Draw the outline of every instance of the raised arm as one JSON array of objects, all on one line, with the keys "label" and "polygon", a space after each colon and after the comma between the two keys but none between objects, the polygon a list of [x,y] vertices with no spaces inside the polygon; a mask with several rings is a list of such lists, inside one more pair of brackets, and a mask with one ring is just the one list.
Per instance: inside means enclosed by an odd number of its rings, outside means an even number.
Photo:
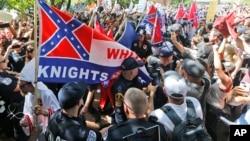
[{"label": "raised arm", "polygon": [[213,47],[214,57],[214,67],[217,74],[221,81],[221,85],[220,83],[219,86],[221,89],[227,89],[232,86],[232,80],[229,75],[229,74],[227,75],[224,71],[222,65],[221,59],[218,51],[218,45],[214,45]]}]

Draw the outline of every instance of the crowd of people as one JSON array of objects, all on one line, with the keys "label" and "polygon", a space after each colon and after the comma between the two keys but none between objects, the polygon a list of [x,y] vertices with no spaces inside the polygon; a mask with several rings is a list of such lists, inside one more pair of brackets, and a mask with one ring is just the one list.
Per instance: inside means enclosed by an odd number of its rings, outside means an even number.
[{"label": "crowd of people", "polygon": [[[190,117],[190,108],[196,118],[202,121],[204,131],[210,140],[219,141],[229,141],[229,124],[250,124],[250,80],[248,67],[249,63],[250,43],[250,6],[239,6],[236,14],[235,23],[236,38],[223,34],[222,30],[214,28],[213,21],[206,22],[206,8],[202,7],[198,10],[200,14],[199,24],[191,34],[190,31],[191,23],[184,20],[177,20],[173,18],[177,9],[170,8],[165,11],[167,22],[165,23],[166,31],[163,35],[165,39],[161,47],[155,47],[151,42],[151,35],[144,26],[137,26],[141,20],[141,14],[135,12],[128,14],[107,12],[100,6],[96,13],[106,32],[111,29],[114,34],[120,32],[119,27],[125,15],[133,25],[138,37],[132,44],[131,49],[142,59],[139,61],[132,57],[125,58],[121,65],[121,72],[114,80],[110,80],[108,87],[109,90],[105,92],[109,99],[104,107],[98,109],[92,105],[96,94],[103,95],[102,84],[93,84],[89,85],[82,81],[60,84],[41,82],[36,82],[34,56],[34,42],[32,17],[18,21],[14,20],[10,23],[2,23],[0,27],[0,115],[0,131],[6,138],[12,138],[17,141],[36,140],[46,140],[50,141],[59,140],[99,140],[115,141],[133,139],[134,134],[145,131],[157,126],[157,133],[144,136],[145,141],[158,139],[164,141],[176,139],[174,132],[177,125],[171,114],[183,121]],[[139,67],[145,67],[153,80],[147,87],[142,85],[138,77],[138,71]],[[91,26],[91,15],[87,12],[73,13],[72,16]],[[232,9],[232,5],[228,5],[216,14],[215,19],[226,14]],[[111,118],[111,122],[107,124],[102,123],[102,113]],[[86,113],[90,113],[94,118],[93,123],[85,118]],[[105,112],[108,108],[112,112]],[[35,130],[38,126],[39,131]]]}]

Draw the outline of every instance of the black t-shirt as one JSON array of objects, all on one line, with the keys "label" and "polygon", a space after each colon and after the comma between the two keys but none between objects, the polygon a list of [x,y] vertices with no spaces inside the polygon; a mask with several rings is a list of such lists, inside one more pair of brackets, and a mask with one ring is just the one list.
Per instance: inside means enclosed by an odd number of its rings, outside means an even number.
[{"label": "black t-shirt", "polygon": [[149,128],[153,126],[158,125],[160,128],[160,140],[162,141],[166,141],[167,139],[168,138],[163,125],[162,124],[148,121],[144,118],[139,118],[141,119],[129,119],[126,121],[119,124],[113,126],[109,128],[108,133],[106,134],[104,134],[104,140],[109,141],[123,141],[123,137],[127,136],[128,135],[136,132],[140,128]]},{"label": "black t-shirt", "polygon": [[135,52],[141,59],[146,58],[150,55],[152,55],[152,48],[150,43],[146,40],[144,40],[141,47],[139,45],[139,41],[137,40],[133,42],[131,48],[131,50]]}]

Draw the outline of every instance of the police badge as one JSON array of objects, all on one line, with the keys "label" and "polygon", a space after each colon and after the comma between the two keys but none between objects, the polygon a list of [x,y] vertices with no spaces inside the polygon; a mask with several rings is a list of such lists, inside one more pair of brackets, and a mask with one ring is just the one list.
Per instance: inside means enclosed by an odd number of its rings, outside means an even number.
[{"label": "police badge", "polygon": [[5,85],[10,85],[12,81],[12,78],[11,80],[8,76],[7,78],[2,79],[2,83]]}]

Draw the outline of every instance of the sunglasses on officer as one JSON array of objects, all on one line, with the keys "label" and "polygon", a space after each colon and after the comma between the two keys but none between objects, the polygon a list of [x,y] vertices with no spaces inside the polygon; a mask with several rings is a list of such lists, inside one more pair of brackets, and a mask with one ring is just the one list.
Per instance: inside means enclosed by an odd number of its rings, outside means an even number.
[{"label": "sunglasses on officer", "polygon": [[31,82],[27,82],[29,83],[19,84],[20,89],[21,88],[24,88],[25,86],[33,84]]}]

